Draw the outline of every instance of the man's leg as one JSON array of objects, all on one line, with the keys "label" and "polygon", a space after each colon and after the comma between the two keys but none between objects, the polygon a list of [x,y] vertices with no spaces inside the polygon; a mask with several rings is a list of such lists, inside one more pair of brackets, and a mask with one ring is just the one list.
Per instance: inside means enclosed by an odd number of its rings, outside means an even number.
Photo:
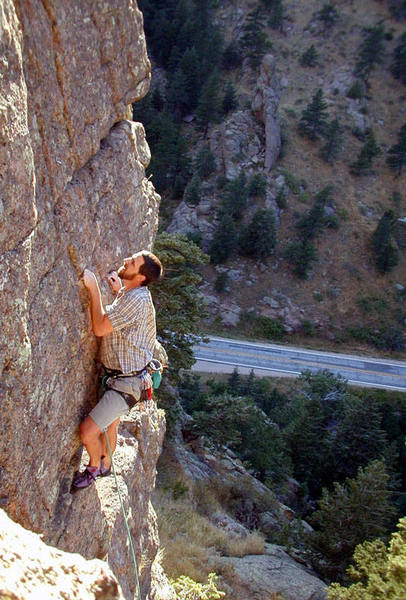
[{"label": "man's leg", "polygon": [[101,458],[104,452],[102,438],[102,434],[104,436],[100,428],[90,416],[87,416],[82,422],[80,426],[80,435],[82,443],[84,444],[89,455],[89,466],[100,468]]},{"label": "man's leg", "polygon": [[[120,420],[119,418],[109,425],[107,429],[107,435],[112,455],[114,453],[117,443],[117,437],[118,427]],[[111,465],[110,455],[109,453],[105,435],[103,431],[102,443],[103,441],[103,464],[106,469],[109,469]]]}]

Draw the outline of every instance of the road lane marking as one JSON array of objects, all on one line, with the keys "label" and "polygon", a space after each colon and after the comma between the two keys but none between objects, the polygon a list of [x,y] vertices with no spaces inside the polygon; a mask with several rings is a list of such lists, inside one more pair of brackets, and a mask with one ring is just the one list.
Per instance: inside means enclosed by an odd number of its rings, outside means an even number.
[{"label": "road lane marking", "polygon": [[[254,348],[269,350],[275,350],[290,353],[297,353],[310,354],[316,356],[334,357],[340,359],[354,359],[358,361],[365,361],[376,362],[380,364],[384,364],[388,366],[392,366],[404,368],[406,367],[406,362],[387,359],[383,359],[366,356],[365,357],[349,354],[320,351],[298,348],[294,348],[287,346],[275,344],[270,344],[229,339],[214,336],[209,338],[210,341],[217,341],[222,344],[246,346],[251,346]],[[210,345],[201,344],[197,347],[211,347]]]},{"label": "road lane marking", "polygon": [[[214,352],[211,347],[205,346],[204,348],[198,345],[197,350],[210,351],[214,354],[226,354],[239,356],[247,359],[251,359],[267,361],[278,360],[284,362],[298,365],[299,364],[303,365],[304,368],[310,368],[312,367],[321,369],[324,365],[330,370],[334,370],[338,371],[343,370],[372,376],[377,375],[384,378],[399,378],[406,381],[406,374],[396,373],[390,373],[383,371],[369,370],[361,367],[346,365],[337,365],[329,363],[325,363],[322,361],[316,362],[300,358],[296,359],[288,357],[280,357],[273,359],[271,357],[258,353],[247,352],[245,353],[234,350],[220,348],[216,348]],[[203,356],[197,354],[195,350],[195,357],[204,360],[209,360],[212,362],[216,362],[215,360],[207,359]],[[220,357],[218,362],[222,362]],[[225,364],[230,364],[232,363],[225,362]]]},{"label": "road lane marking", "polygon": [[[302,371],[292,371],[274,368],[257,366],[248,365],[240,363],[230,362],[204,358],[197,358],[195,365],[192,366],[192,370],[199,363],[207,363],[205,362],[214,363],[220,365],[226,365],[254,370],[259,370],[283,374],[300,375]],[[347,379],[347,383],[362,387],[367,387],[380,388],[404,392],[406,392],[406,387],[396,386],[383,383],[379,383]]]}]

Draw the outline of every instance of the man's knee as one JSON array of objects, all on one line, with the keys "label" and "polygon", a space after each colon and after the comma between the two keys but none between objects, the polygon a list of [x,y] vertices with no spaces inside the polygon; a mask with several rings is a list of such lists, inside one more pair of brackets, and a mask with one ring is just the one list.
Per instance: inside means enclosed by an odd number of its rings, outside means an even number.
[{"label": "man's knee", "polygon": [[82,443],[86,445],[89,441],[93,441],[100,435],[101,431],[100,429],[93,419],[88,415],[81,423],[79,428],[80,436]]}]

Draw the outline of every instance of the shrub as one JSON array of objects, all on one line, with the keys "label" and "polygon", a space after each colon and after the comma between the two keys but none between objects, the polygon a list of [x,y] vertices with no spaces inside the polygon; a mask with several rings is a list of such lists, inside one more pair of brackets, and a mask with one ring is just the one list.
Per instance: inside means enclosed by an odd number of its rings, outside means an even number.
[{"label": "shrub", "polygon": [[258,173],[258,174],[253,175],[248,184],[248,197],[264,197],[266,192],[267,183],[267,179],[262,174]]},{"label": "shrub", "polygon": [[308,67],[315,67],[317,64],[318,54],[316,49],[314,45],[312,44],[302,55],[300,60],[300,64],[303,66]]},{"label": "shrub", "polygon": [[189,577],[183,575],[175,580],[169,581],[176,591],[178,600],[217,600],[225,596],[225,592],[221,591],[216,587],[217,575],[213,572],[208,574],[207,584],[198,583]]},{"label": "shrub", "polygon": [[217,170],[215,158],[213,154],[210,150],[208,146],[204,147],[198,154],[195,161],[195,167],[199,176],[202,178],[206,178],[210,176],[210,175]]},{"label": "shrub", "polygon": [[348,571],[349,577],[357,582],[346,588],[334,582],[328,589],[327,595],[329,600],[398,600],[406,588],[406,518],[401,518],[398,524],[398,531],[393,534],[388,549],[382,540],[367,541],[356,547],[354,554],[355,566],[351,566]]},{"label": "shrub", "polygon": [[329,492],[325,488],[319,504],[319,509],[312,515],[312,522],[318,529],[313,535],[312,543],[315,549],[322,553],[325,566],[322,570],[330,577],[343,577],[357,545],[363,542],[372,540],[385,534],[394,514],[394,509],[390,505],[389,477],[383,461],[374,461],[364,469],[359,468],[356,479],[347,479],[344,484],[335,483],[333,491]]},{"label": "shrub", "polygon": [[356,80],[350,87],[347,92],[347,97],[351,98],[352,99],[361,99],[364,97],[365,93],[365,86],[363,82],[359,80]]},{"label": "shrub", "polygon": [[393,211],[385,211],[372,235],[372,247],[375,257],[375,262],[377,269],[382,273],[390,272],[396,265],[398,261],[398,255],[397,250],[392,243],[392,235],[395,219]]},{"label": "shrub", "polygon": [[195,205],[199,204],[200,200],[200,187],[201,181],[198,175],[194,175],[187,185],[185,191],[184,195],[184,199],[187,204]]},{"label": "shrub", "polygon": [[304,239],[300,241],[290,244],[284,252],[285,257],[293,266],[293,273],[304,280],[307,276],[311,263],[317,260],[317,256],[316,249],[310,241]]}]

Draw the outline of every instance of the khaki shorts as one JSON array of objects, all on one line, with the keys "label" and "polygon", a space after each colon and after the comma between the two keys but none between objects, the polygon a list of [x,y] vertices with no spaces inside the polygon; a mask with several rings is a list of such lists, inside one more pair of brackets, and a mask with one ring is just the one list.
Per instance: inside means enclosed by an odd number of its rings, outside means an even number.
[{"label": "khaki shorts", "polygon": [[[107,389],[96,406],[92,410],[89,414],[102,431],[117,419],[124,415],[129,413],[130,409],[123,397],[118,391],[111,389]],[[127,393],[131,393],[135,398],[139,399],[141,394],[141,383],[139,377],[129,377],[115,380],[116,386]]]}]

